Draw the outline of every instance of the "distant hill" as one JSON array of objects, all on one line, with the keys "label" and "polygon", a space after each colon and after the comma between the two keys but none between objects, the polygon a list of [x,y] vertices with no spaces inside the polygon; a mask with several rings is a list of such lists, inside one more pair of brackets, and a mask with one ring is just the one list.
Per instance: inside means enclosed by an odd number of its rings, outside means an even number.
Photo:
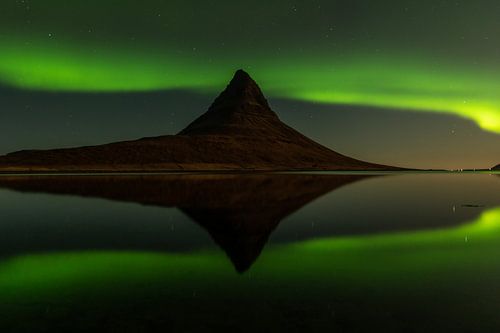
[{"label": "distant hill", "polygon": [[500,171],[500,164],[492,168],[492,170],[496,170]]},{"label": "distant hill", "polygon": [[126,171],[212,170],[392,170],[398,168],[361,161],[342,155],[313,141],[282,122],[272,110],[257,84],[245,71],[238,70],[227,87],[216,99],[207,111],[178,134],[87,147],[47,150],[28,150],[11,153],[0,157],[0,171],[38,172],[45,171],[92,171],[101,172]]}]

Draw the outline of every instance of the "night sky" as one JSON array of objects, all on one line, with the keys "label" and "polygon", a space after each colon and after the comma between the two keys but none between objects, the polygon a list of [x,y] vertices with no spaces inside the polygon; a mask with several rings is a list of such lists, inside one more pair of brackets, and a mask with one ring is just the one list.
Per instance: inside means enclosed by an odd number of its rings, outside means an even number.
[{"label": "night sky", "polygon": [[342,153],[374,162],[421,168],[487,168],[500,163],[500,4],[497,0],[479,1],[400,0],[382,1],[355,0],[293,1],[171,1],[136,0],[122,1],[2,0],[0,7],[0,154],[20,149],[65,147],[176,133],[205,110],[239,67],[247,70],[260,85],[274,109],[284,121],[314,139]]}]

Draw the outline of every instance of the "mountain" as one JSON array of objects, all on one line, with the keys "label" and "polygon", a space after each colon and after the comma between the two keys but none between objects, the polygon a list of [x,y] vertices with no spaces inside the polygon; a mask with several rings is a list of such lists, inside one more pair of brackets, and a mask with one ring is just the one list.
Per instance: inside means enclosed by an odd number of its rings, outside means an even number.
[{"label": "mountain", "polygon": [[238,70],[227,87],[215,100],[207,111],[178,134],[87,147],[47,150],[27,150],[8,154],[0,158],[0,171],[34,172],[39,171],[103,171],[157,171],[180,170],[388,170],[397,168],[360,161],[340,154],[315,142],[283,123],[271,109],[266,99],[255,81],[244,70]]},{"label": "mountain", "polygon": [[496,170],[500,171],[500,164],[492,168],[492,170]]}]

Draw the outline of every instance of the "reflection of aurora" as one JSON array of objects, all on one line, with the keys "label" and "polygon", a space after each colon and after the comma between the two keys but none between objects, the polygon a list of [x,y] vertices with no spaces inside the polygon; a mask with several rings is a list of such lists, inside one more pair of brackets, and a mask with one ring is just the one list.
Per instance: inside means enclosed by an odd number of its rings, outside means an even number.
[{"label": "reflection of aurora", "polygon": [[140,49],[114,48],[85,48],[62,41],[54,41],[50,43],[39,43],[32,41],[26,44],[15,38],[0,40],[0,82],[19,88],[55,91],[88,91],[92,92],[143,91],[171,89],[187,89],[199,91],[218,90],[226,81],[235,68],[246,67],[262,85],[269,97],[280,97],[319,102],[373,106],[439,112],[447,112],[471,119],[483,128],[491,131],[500,132],[500,99],[497,93],[500,87],[495,68],[474,69],[457,64],[444,66],[436,60],[398,55],[371,57],[355,56],[340,58],[333,57],[326,52],[307,57],[290,55],[276,63],[262,56],[235,55],[229,59],[208,51],[205,57],[213,59],[210,63],[200,63],[195,57],[172,55],[167,51],[152,53]]},{"label": "reflection of aurora", "polygon": [[[202,288],[213,284],[250,286],[261,277],[270,284],[293,283],[301,284],[321,280],[321,284],[348,285],[355,283],[360,286],[375,284],[377,288],[403,286],[426,285],[414,279],[433,279],[440,277],[452,286],[455,279],[465,280],[470,274],[485,276],[500,275],[500,267],[496,254],[500,249],[500,207],[485,212],[473,223],[454,228],[382,235],[317,239],[286,245],[269,245],[262,256],[250,271],[252,279],[246,279],[236,274],[221,252],[203,251],[187,254],[171,254],[132,252],[84,252],[31,255],[5,260],[0,267],[0,294],[3,299],[10,297],[38,297],[85,293],[90,291],[110,293],[139,285],[155,288],[163,285],[169,288],[189,288],[190,284]],[[314,289],[315,283],[307,287]]]}]

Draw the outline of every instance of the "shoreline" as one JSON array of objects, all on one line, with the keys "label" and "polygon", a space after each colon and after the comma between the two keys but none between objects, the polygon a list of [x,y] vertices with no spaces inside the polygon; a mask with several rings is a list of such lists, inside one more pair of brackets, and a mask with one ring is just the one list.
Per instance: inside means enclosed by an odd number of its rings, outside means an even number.
[{"label": "shoreline", "polygon": [[69,171],[0,171],[0,177],[7,176],[140,176],[185,175],[237,175],[282,174],[323,174],[338,175],[361,174],[396,175],[399,174],[485,174],[500,175],[500,171],[494,170],[468,170],[460,171],[438,170],[296,170],[293,169],[289,170],[176,170],[154,171],[95,171],[89,170]]}]

